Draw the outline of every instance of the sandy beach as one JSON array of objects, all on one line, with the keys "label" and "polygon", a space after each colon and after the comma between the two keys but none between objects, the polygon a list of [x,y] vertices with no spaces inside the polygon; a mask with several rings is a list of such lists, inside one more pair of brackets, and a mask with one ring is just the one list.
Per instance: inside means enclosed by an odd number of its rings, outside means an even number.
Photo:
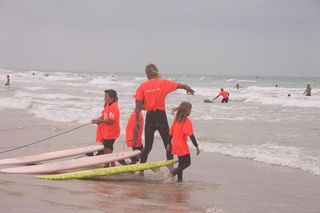
[{"label": "sandy beach", "polygon": [[[152,212],[211,212],[268,213],[272,212],[291,213],[313,213],[320,212],[320,177],[295,169],[269,165],[249,160],[233,158],[216,154],[203,152],[197,157],[193,148],[192,153],[192,165],[184,171],[184,183],[171,182],[165,175],[160,175],[147,170],[144,177],[139,177],[135,174],[128,174],[84,180],[52,181],[35,179],[33,175],[20,175],[0,174],[0,212],[139,212],[143,211]],[[0,142],[1,151],[36,141],[78,126],[35,118],[30,114],[17,110],[1,110]],[[69,133],[41,143],[5,154],[1,154],[0,159],[5,158],[38,153],[94,144],[95,125],[90,125]],[[160,140],[157,136],[154,147],[147,161],[164,160],[164,149]],[[124,151],[123,136],[116,142],[115,151]]]}]

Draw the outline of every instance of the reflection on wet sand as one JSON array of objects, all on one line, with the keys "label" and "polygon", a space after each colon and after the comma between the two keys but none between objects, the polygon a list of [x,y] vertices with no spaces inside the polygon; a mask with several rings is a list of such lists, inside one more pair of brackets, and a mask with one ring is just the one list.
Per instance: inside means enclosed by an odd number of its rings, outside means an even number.
[{"label": "reflection on wet sand", "polygon": [[93,191],[98,195],[98,201],[94,204],[103,209],[115,208],[119,211],[145,211],[152,212],[161,210],[165,211],[186,212],[190,210],[190,208],[194,208],[196,213],[196,208],[190,206],[190,190],[194,190],[192,186],[190,187],[185,184],[179,184],[175,182],[167,182],[161,177],[157,175],[149,175],[143,178],[133,174],[127,175],[119,175],[114,177],[98,178],[92,180]]}]

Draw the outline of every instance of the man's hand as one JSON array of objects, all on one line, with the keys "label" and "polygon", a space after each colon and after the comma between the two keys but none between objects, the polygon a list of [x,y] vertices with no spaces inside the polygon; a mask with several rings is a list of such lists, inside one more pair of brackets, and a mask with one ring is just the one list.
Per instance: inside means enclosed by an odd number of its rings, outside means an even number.
[{"label": "man's hand", "polygon": [[194,90],[189,86],[187,86],[187,90],[186,88],[187,94],[189,94],[194,95]]}]

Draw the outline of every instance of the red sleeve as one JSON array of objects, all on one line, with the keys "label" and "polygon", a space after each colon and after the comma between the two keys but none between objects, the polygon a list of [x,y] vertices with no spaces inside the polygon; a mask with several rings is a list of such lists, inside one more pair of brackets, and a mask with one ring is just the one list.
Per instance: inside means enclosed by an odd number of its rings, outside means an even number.
[{"label": "red sleeve", "polygon": [[178,83],[175,82],[170,80],[164,80],[165,82],[166,87],[166,91],[169,93],[176,90],[178,86]]},{"label": "red sleeve", "polygon": [[191,120],[188,118],[187,118],[183,126],[183,133],[188,136],[190,136],[194,134],[193,132],[193,128]]},{"label": "red sleeve", "polygon": [[143,87],[144,84],[141,84],[137,89],[135,94],[134,97],[136,100],[140,101],[144,101],[144,96],[143,89],[144,85]]}]

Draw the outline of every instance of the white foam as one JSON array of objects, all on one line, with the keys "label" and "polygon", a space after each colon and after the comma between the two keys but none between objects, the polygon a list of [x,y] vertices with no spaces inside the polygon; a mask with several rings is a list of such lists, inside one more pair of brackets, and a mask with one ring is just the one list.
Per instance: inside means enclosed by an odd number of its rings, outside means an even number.
[{"label": "white foam", "polygon": [[107,85],[105,84],[117,84],[117,82],[115,81],[111,81],[109,77],[105,77],[99,76],[92,79],[92,80],[88,82],[88,84],[93,85],[100,87],[104,87],[103,88]]},{"label": "white foam", "polygon": [[50,89],[48,87],[40,86],[23,86],[25,87],[21,87],[21,89],[32,91],[38,91]]},{"label": "white foam", "polygon": [[315,150],[311,150],[306,148],[301,148],[289,146],[282,146],[274,144],[252,145],[236,145],[232,144],[210,143],[205,142],[200,145],[202,149],[207,152],[211,152],[225,155],[238,158],[242,158],[249,159],[267,164],[273,165],[284,166],[299,169],[303,171],[311,173],[315,175],[320,175],[320,152]]},{"label": "white foam", "polygon": [[145,77],[136,77],[132,80],[140,82],[147,80],[147,78]]},{"label": "white foam", "polygon": [[241,82],[254,83],[258,81],[247,79],[228,79],[225,81],[230,82]]},{"label": "white foam", "polygon": [[5,108],[12,109],[26,109],[30,107],[31,107],[32,103],[31,99],[27,98],[26,99],[16,98],[0,98],[0,107],[3,109],[7,109]]}]

